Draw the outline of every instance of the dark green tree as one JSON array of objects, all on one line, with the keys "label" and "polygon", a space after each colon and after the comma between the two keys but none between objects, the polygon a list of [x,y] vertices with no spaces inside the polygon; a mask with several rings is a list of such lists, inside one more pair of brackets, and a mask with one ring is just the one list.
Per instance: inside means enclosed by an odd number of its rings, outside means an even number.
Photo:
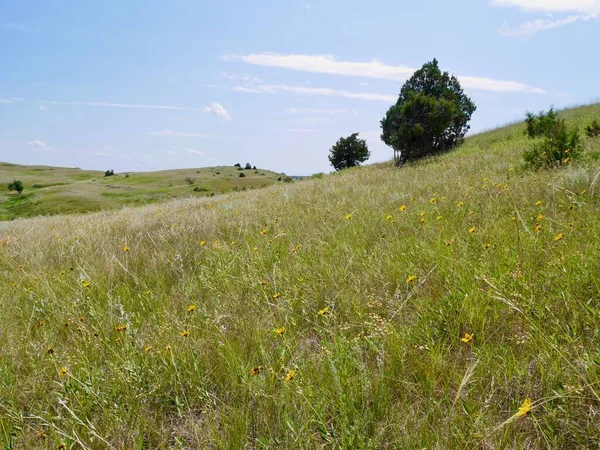
[{"label": "dark green tree", "polygon": [[8,185],[8,190],[11,191],[15,191],[19,194],[21,194],[24,189],[23,184],[20,180],[16,180],[14,181]]},{"label": "dark green tree", "polygon": [[330,150],[329,161],[336,171],[342,170],[350,167],[354,167],[365,161],[371,156],[366,141],[358,137],[360,133],[354,133],[346,138],[341,137]]},{"label": "dark green tree", "polygon": [[395,165],[402,166],[408,161],[450,150],[463,141],[465,135],[470,128],[468,124],[476,107],[472,101],[464,92],[457,78],[439,69],[438,61],[434,59],[415,72],[413,76],[403,85],[398,100],[387,112],[381,123],[383,142],[394,150]]}]

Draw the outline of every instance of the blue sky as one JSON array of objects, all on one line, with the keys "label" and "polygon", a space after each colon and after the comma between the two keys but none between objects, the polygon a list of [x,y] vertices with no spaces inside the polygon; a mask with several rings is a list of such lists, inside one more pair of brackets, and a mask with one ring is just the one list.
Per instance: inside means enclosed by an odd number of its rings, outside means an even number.
[{"label": "blue sky", "polygon": [[418,2],[398,0],[329,0],[111,1],[3,0],[0,4],[0,161],[27,164],[44,164],[119,171],[140,171],[246,163],[296,176],[331,170],[327,158],[329,148],[338,138],[358,131],[368,141],[374,162],[390,159],[392,151],[379,140],[379,121],[394,102],[404,81],[421,65],[435,57],[443,68],[458,76],[464,88],[478,106],[471,125],[476,132],[522,118],[525,111],[585,103],[599,98],[597,44],[600,40],[600,0],[425,0]]}]

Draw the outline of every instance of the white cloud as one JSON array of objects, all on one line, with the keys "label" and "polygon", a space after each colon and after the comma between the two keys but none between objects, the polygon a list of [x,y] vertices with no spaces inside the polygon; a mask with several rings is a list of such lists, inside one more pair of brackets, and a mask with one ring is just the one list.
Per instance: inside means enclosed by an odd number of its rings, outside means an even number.
[{"label": "white cloud", "polygon": [[53,148],[49,146],[44,142],[40,140],[36,139],[31,141],[27,142],[27,145],[37,150],[42,151],[51,152],[55,152],[57,151]]},{"label": "white cloud", "polygon": [[561,13],[575,13],[588,16],[597,16],[600,12],[600,0],[492,0],[492,4],[504,6],[513,6],[518,7],[528,12]]},{"label": "white cloud", "polygon": [[214,102],[208,106],[203,109],[203,112],[208,114],[215,115],[224,119],[225,120],[231,120],[231,115],[221,104]]},{"label": "white cloud", "polygon": [[252,84],[258,84],[264,81],[258,76],[246,73],[233,73],[221,72],[221,77],[229,80],[236,81],[240,81]]},{"label": "white cloud", "polygon": [[211,138],[216,136],[205,134],[186,132],[178,132],[170,130],[164,130],[162,131],[156,131],[148,133],[154,136],[163,136],[184,137],[207,138]]},{"label": "white cloud", "polygon": [[600,14],[600,0],[492,0],[492,4],[503,6],[510,6],[517,7],[529,13],[544,13],[550,16],[557,14],[563,14],[570,13],[571,15],[562,18],[538,19],[524,22],[512,29],[506,22],[499,28],[498,33],[507,37],[529,37],[539,32],[564,26],[581,20],[585,21],[597,18]]},{"label": "white cloud", "polygon": [[555,20],[545,19],[539,19],[532,21],[525,22],[514,28],[509,27],[507,23],[503,24],[497,32],[503,36],[510,37],[529,37],[539,32],[555,28],[558,28],[578,21],[582,17],[578,16],[570,16],[564,19]]},{"label": "white cloud", "polygon": [[48,145],[44,142],[40,140],[33,140],[27,143],[30,147],[31,147],[43,149],[48,148]]},{"label": "white cloud", "polygon": [[11,97],[13,98],[0,98],[0,104],[11,104],[23,102],[26,100],[21,98],[17,98]]},{"label": "white cloud", "polygon": [[[282,68],[292,70],[333,75],[349,76],[400,81],[406,81],[417,69],[405,66],[391,66],[376,60],[368,62],[357,62],[339,61],[330,55],[315,55],[260,53],[259,54],[237,55],[226,55],[221,58],[226,61],[242,61],[249,64],[261,66]],[[465,88],[498,92],[512,92],[543,93],[543,90],[517,82],[469,76],[457,76]],[[238,88],[237,90],[247,92],[259,92],[262,86],[257,87],[250,87]]]},{"label": "white cloud", "polygon": [[182,151],[185,153],[193,155],[204,155],[205,153],[201,151],[194,149],[188,148],[186,148]]},{"label": "white cloud", "polygon": [[312,88],[301,86],[277,85],[260,85],[250,88],[243,86],[235,86],[233,89],[240,92],[257,93],[263,94],[268,93],[286,92],[307,95],[336,96],[348,98],[373,101],[394,102],[397,100],[397,96],[393,95],[388,95],[376,93],[358,93],[328,88]]},{"label": "white cloud", "polygon": [[112,155],[108,153],[97,151],[93,152],[92,153],[93,156],[104,157],[111,157]]},{"label": "white cloud", "polygon": [[355,115],[358,114],[358,111],[353,109],[333,108],[328,109],[326,108],[286,108],[284,112],[291,114],[302,114],[306,113],[313,114],[338,115],[345,114],[351,114]]},{"label": "white cloud", "polygon": [[169,150],[170,151],[165,151],[165,155],[175,156],[179,155],[178,152],[173,151]]},{"label": "white cloud", "polygon": [[52,101],[50,102],[42,102],[57,105],[80,106],[105,107],[110,108],[135,109],[166,110],[189,111],[195,111],[219,116],[226,120],[231,120],[231,115],[223,106],[218,103],[213,103],[203,108],[196,108],[172,105],[133,104],[127,103],[97,102],[83,102],[79,101],[67,102]]},{"label": "white cloud", "polygon": [[38,31],[39,32],[41,30],[36,30],[30,27],[21,24],[13,23],[3,23],[5,24],[0,24],[0,28],[1,28],[13,31],[26,32]]},{"label": "white cloud", "polygon": [[315,129],[286,129],[283,131],[287,132],[300,133],[316,133],[319,131]]}]

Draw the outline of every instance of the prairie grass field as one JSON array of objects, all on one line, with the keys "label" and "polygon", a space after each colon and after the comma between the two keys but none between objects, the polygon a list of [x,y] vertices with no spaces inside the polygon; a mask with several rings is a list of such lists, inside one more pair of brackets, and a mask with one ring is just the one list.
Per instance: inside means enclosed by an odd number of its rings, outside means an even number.
[{"label": "prairie grass field", "polygon": [[[0,442],[5,449],[589,449],[600,447],[600,140],[585,140],[585,158],[557,169],[534,172],[521,168],[521,152],[530,144],[520,123],[470,137],[456,151],[397,169],[390,163],[371,165],[313,179],[213,197],[189,198],[88,214],[22,219],[0,223]],[[561,112],[570,124],[583,127],[600,115],[600,104]]]}]

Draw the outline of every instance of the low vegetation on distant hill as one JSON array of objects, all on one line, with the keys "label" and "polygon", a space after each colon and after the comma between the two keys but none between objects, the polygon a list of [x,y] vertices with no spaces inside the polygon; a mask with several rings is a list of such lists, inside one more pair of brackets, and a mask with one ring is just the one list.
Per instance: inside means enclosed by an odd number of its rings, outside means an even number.
[{"label": "low vegetation on distant hill", "polygon": [[80,213],[120,208],[124,206],[149,204],[164,201],[173,198],[207,196],[235,191],[264,187],[276,183],[281,174],[265,170],[245,171],[245,177],[239,177],[237,168],[229,166],[195,169],[186,169],[152,172],[119,174],[110,169],[104,172],[65,168],[40,166],[23,166],[5,163],[0,163],[0,183],[5,186],[14,185],[16,179],[20,180],[20,190],[12,189],[22,195],[11,194],[8,189],[0,193],[0,221],[21,217],[31,217],[42,215]]},{"label": "low vegetation on distant hill", "polygon": [[[521,153],[535,143],[525,133],[524,123],[467,138],[456,151],[420,160],[398,170],[390,163],[360,167],[268,189],[76,216],[38,218],[0,224],[0,443],[4,448],[163,449],[307,449],[597,449],[600,431],[600,139],[584,139],[581,157],[547,170],[525,169]],[[600,113],[600,104],[558,113],[568,127],[583,131]],[[186,193],[205,184],[198,175],[174,172],[172,176]],[[232,167],[218,170],[235,180],[252,180],[253,170],[240,179]],[[44,175],[29,168],[32,178],[21,178],[27,187]],[[150,182],[141,174],[131,174],[128,182]],[[185,182],[186,175],[195,179],[193,187]]]}]

